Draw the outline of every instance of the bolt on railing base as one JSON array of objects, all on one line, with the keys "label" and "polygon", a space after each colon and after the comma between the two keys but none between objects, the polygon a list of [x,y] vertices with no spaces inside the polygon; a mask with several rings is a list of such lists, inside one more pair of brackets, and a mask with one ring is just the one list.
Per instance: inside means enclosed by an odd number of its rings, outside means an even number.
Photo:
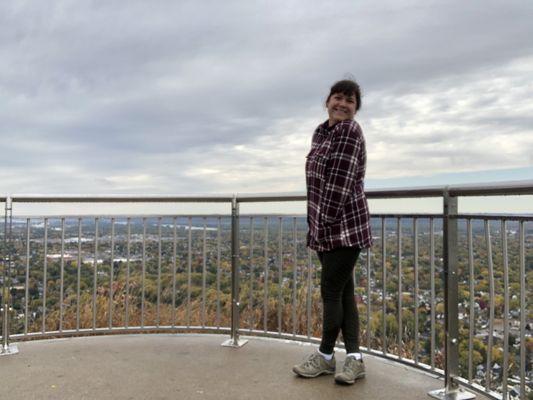
[{"label": "bolt on railing base", "polygon": [[11,355],[16,354],[19,352],[18,347],[16,344],[10,344],[6,346],[1,346],[0,356]]},{"label": "bolt on railing base", "polygon": [[240,348],[241,347],[248,343],[248,340],[230,338],[222,343],[221,346],[226,347]]},{"label": "bolt on railing base", "polygon": [[448,392],[446,388],[435,390],[428,392],[428,395],[434,398],[442,400],[466,400],[475,399],[476,395],[461,388],[454,390],[448,390]]}]

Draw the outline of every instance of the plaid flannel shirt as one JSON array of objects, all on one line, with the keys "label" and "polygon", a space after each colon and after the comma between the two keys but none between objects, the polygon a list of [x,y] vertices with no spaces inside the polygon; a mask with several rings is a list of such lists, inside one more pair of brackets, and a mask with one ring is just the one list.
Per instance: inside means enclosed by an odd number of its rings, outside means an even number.
[{"label": "plaid flannel shirt", "polygon": [[358,123],[353,120],[340,121],[329,129],[328,121],[318,126],[314,133],[311,148],[306,160],[307,206],[307,219],[309,230],[307,236],[307,246],[318,251],[327,251],[340,247],[352,247],[367,248],[372,245],[369,210],[364,191],[364,179],[366,164],[366,153],[365,142],[362,131]]}]

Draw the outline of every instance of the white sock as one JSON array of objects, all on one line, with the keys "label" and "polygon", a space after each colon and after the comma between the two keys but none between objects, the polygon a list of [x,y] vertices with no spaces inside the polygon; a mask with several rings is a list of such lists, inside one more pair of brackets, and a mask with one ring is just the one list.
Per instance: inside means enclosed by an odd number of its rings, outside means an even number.
[{"label": "white sock", "polygon": [[319,350],[317,350],[319,354],[323,356],[326,361],[330,361],[333,357],[333,353],[331,354],[325,354],[323,353]]},{"label": "white sock", "polygon": [[357,360],[362,360],[362,354],[359,352],[355,352],[357,353],[349,353],[345,356],[348,357],[352,357],[356,359]]}]

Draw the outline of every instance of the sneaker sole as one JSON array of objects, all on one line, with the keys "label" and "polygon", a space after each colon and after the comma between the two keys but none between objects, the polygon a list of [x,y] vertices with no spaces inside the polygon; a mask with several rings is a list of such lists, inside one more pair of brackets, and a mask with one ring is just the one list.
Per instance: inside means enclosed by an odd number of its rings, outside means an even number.
[{"label": "sneaker sole", "polygon": [[335,377],[335,382],[339,384],[350,385],[355,383],[355,381],[361,379],[365,377],[365,373],[363,373],[358,375],[352,380],[345,380],[341,378]]},{"label": "sneaker sole", "polygon": [[295,369],[293,369],[293,372],[297,375],[304,378],[313,378],[317,377],[321,375],[331,375],[335,373],[335,371],[327,371],[329,370],[322,371],[316,374],[310,375],[312,374],[307,374],[300,372]]}]

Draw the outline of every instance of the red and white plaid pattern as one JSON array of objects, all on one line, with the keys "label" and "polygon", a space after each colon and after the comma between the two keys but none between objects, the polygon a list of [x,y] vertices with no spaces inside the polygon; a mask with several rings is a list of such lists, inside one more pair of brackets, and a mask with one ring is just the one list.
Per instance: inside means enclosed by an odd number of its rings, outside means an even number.
[{"label": "red and white plaid pattern", "polygon": [[352,120],[339,122],[329,129],[328,121],[318,126],[313,135],[311,150],[307,156],[306,165],[307,200],[307,220],[309,228],[307,236],[307,246],[318,251],[327,251],[340,247],[352,247],[367,248],[372,245],[369,210],[364,191],[364,179],[366,164],[366,153],[365,142],[362,131],[358,123]]}]

